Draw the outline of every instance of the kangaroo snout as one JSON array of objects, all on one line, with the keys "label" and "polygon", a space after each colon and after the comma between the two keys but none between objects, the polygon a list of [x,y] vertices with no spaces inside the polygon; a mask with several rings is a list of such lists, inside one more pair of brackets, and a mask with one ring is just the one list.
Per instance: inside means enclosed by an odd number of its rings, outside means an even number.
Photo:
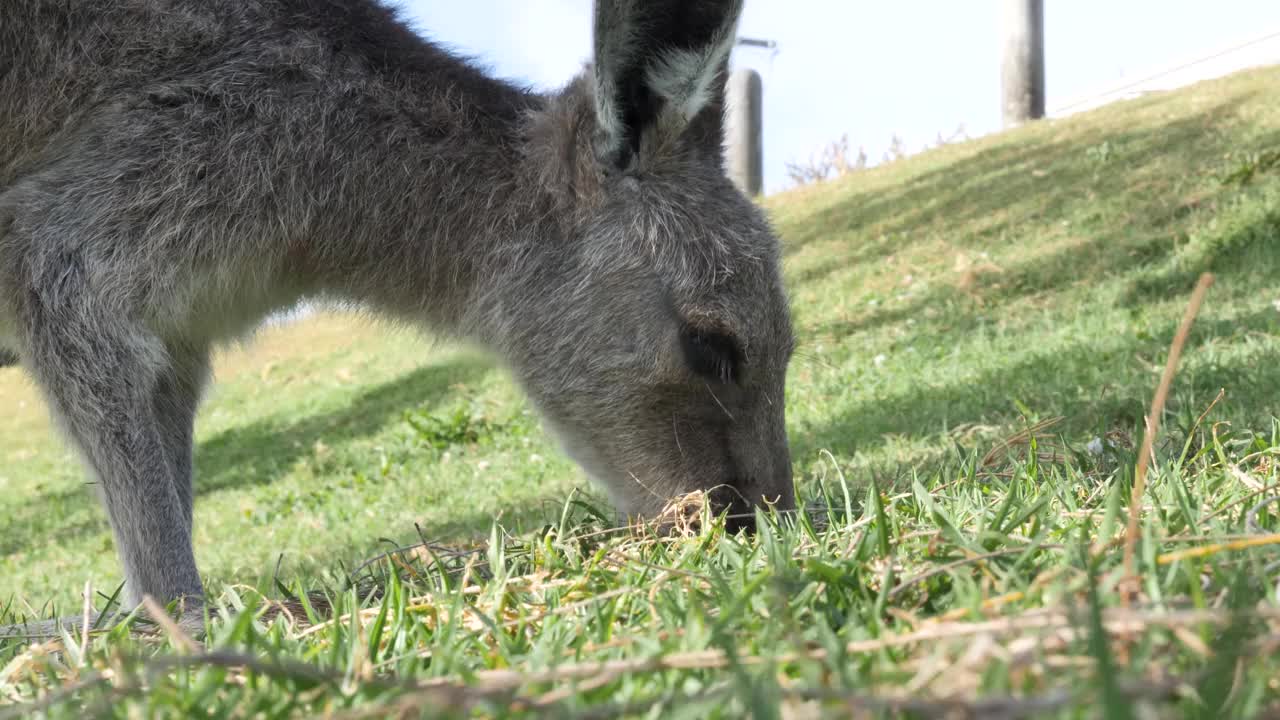
[{"label": "kangaroo snout", "polygon": [[731,533],[741,530],[754,533],[756,529],[755,510],[770,508],[782,514],[796,510],[795,495],[789,467],[784,476],[774,477],[761,481],[750,477],[733,479],[712,489],[707,495],[713,514],[726,514],[726,530]]}]

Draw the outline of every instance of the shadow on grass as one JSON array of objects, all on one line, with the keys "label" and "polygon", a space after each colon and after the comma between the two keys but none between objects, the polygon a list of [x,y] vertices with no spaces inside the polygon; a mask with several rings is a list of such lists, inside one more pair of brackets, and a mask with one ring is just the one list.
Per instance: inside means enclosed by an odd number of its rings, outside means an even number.
[{"label": "shadow on grass", "polygon": [[[1081,280],[1121,274],[1157,260],[1174,249],[1170,230],[1198,208],[1209,208],[1237,188],[1205,182],[1228,153],[1249,149],[1236,146],[1237,134],[1224,132],[1223,127],[1244,122],[1236,113],[1253,95],[1241,94],[1178,120],[1111,133],[1086,125],[1056,129],[1059,135],[1070,133],[1065,139],[1045,141],[1042,137],[1014,134],[1005,142],[914,177],[886,190],[845,193],[838,202],[786,228],[786,253],[790,257],[814,242],[845,232],[865,236],[855,251],[788,274],[794,286],[818,282],[855,264],[872,264],[930,237],[944,236],[953,247],[983,250],[1008,243],[1035,245],[1039,239],[1025,236],[1056,220],[1077,222],[1080,241],[1067,258],[1043,258],[1002,277],[1003,295],[1046,291]],[[1253,144],[1267,148],[1280,143],[1280,131],[1258,136]],[[1176,98],[1150,99],[1146,114]]]},{"label": "shadow on grass", "polygon": [[[298,458],[311,452],[317,440],[335,444],[373,434],[407,410],[447,400],[455,384],[477,381],[491,370],[488,366],[460,361],[426,366],[365,391],[335,411],[289,420],[269,418],[230,429],[198,444],[195,462],[195,488],[197,496],[219,490],[268,483],[286,473]],[[9,505],[0,516],[0,554],[15,554],[42,543],[52,534],[63,544],[108,529],[105,513],[98,507],[91,486],[42,493],[20,504]],[[66,525],[57,523],[59,518],[86,515],[89,519]]]},{"label": "shadow on grass", "polygon": [[[1043,417],[1064,416],[1065,422],[1055,430],[1070,433],[1139,428],[1159,375],[1154,369],[1163,365],[1168,339],[1173,336],[1177,322],[1161,322],[1150,338],[1143,339],[1133,335],[1084,338],[1067,347],[1046,348],[1010,363],[1003,363],[939,387],[916,387],[870,402],[834,408],[828,421],[792,429],[793,456],[806,462],[822,450],[846,456],[884,446],[888,434],[928,436],[968,423],[997,425],[1017,420],[1016,400]],[[1233,317],[1200,319],[1193,329],[1168,409],[1175,412],[1190,404],[1197,412],[1205,408],[1221,388],[1227,394],[1217,412],[1247,426],[1262,428],[1280,407],[1280,363],[1269,348],[1249,344],[1251,338],[1264,338],[1272,345],[1280,336],[1280,314],[1268,306]]]},{"label": "shadow on grass", "polygon": [[[948,246],[978,251],[1012,246],[1016,261],[977,283],[973,296],[943,281],[930,283],[929,290],[886,307],[852,311],[852,316],[817,315],[802,329],[802,339],[839,343],[853,335],[915,322],[913,332],[941,345],[949,337],[961,342],[987,318],[998,317],[1017,301],[1042,299],[1051,308],[1076,287],[1119,289],[1117,302],[1132,308],[1187,296],[1199,272],[1212,269],[1220,281],[1193,333],[1191,350],[1215,338],[1178,376],[1174,398],[1206,405],[1221,387],[1228,391],[1223,411],[1243,422],[1266,423],[1280,406],[1280,362],[1248,347],[1247,334],[1263,334],[1273,346],[1280,329],[1280,315],[1256,296],[1280,278],[1280,209],[1245,214],[1255,221],[1216,231],[1222,245],[1184,265],[1178,254],[1189,228],[1210,225],[1247,191],[1213,178],[1226,155],[1280,145],[1280,130],[1238,111],[1257,94],[1238,92],[1225,100],[1187,112],[1185,99],[1167,95],[1135,106],[1142,119],[1113,133],[1095,124],[1045,127],[1039,135],[1013,134],[1001,143],[878,191],[836,192],[826,207],[785,229],[789,257],[832,236],[853,252],[809,253],[802,268],[787,274],[791,285],[822,283],[839,293],[842,274],[856,278],[854,263],[875,264],[917,242],[944,237]],[[840,456],[884,447],[894,433],[925,438],[963,423],[1000,424],[1017,419],[1016,400],[1043,416],[1066,416],[1065,432],[1139,427],[1154,386],[1176,323],[1170,320],[1152,328],[1151,337],[1080,337],[1065,346],[1032,348],[1012,358],[980,358],[974,371],[933,386],[916,384],[884,397],[832,409],[821,419],[792,426],[793,456],[806,463],[824,448]],[[1045,245],[1039,234],[1056,238],[1051,250],[1037,255],[1015,249]],[[1243,309],[1214,307],[1215,297],[1225,303],[1245,301]],[[1086,305],[1059,308],[1063,314],[1091,311]],[[1230,350],[1215,361],[1218,343]]]},{"label": "shadow on grass", "polygon": [[[419,536],[412,525],[387,527],[383,533],[351,538],[346,542],[336,538],[321,546],[283,548],[280,556],[261,559],[245,559],[242,567],[224,567],[215,565],[205,568],[207,589],[216,595],[223,586],[246,584],[256,587],[271,597],[279,596],[277,580],[288,587],[302,586],[309,591],[342,587],[344,578],[349,578],[364,563],[392,550],[410,547],[425,541],[435,547],[464,552],[487,547],[490,530],[496,522],[507,534],[521,535],[557,522],[564,507],[564,495],[548,493],[505,509],[500,513],[484,510],[452,515],[447,521],[434,521],[422,528]],[[386,570],[385,560],[382,566],[370,565],[377,570]],[[360,575],[368,575],[368,567]]]},{"label": "shadow on grass", "polygon": [[244,487],[267,483],[286,473],[299,458],[311,454],[317,442],[336,445],[374,434],[408,410],[440,403],[452,396],[454,386],[477,381],[493,370],[484,364],[460,360],[426,366],[365,391],[333,412],[316,414],[296,419],[272,417],[229,429],[200,443],[196,449],[196,494],[200,495],[235,487]]},{"label": "shadow on grass", "polygon": [[106,531],[109,527],[105,514],[97,505],[92,486],[86,483],[71,488],[43,492],[24,503],[7,506],[0,513],[0,555],[11,555],[48,542],[51,535],[59,541],[71,540]]}]

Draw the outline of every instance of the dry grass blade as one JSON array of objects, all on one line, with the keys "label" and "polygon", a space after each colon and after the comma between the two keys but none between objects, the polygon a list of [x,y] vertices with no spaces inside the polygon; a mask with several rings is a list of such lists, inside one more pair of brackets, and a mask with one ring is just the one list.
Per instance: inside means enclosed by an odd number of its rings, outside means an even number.
[{"label": "dry grass blade", "polygon": [[92,601],[92,580],[87,580],[84,587],[83,594],[83,600],[81,630],[81,650],[82,656],[87,658],[89,649],[91,634],[90,635],[93,608]]},{"label": "dry grass blade", "polygon": [[150,619],[158,625],[169,636],[176,646],[189,653],[196,653],[200,651],[199,645],[174,621],[157,601],[149,595],[143,595],[142,604],[147,611]]},{"label": "dry grass blade", "polygon": [[1266,485],[1255,478],[1248,473],[1233,465],[1227,465],[1227,471],[1250,490],[1256,492],[1261,490]]},{"label": "dry grass blade", "polygon": [[[1134,556],[1138,535],[1142,499],[1145,493],[1145,484],[1155,436],[1158,432],[1160,420],[1180,357],[1192,324],[1214,279],[1212,273],[1204,273],[1200,277],[1172,343],[1167,361],[1148,414],[1142,445],[1139,453],[1130,503],[1123,558],[1125,577],[1135,578]],[[1124,601],[1128,603],[1130,593],[1124,593]]]},{"label": "dry grass blade", "polygon": [[1228,511],[1238,507],[1263,495],[1280,490],[1280,485],[1269,485],[1252,492],[1245,496],[1237,499],[1217,509],[1205,517],[1206,521],[1213,519]]},{"label": "dry grass blade", "polygon": [[1062,416],[1055,416],[1037,422],[1023,429],[1011,436],[999,442],[986,453],[980,462],[980,467],[988,467],[1014,448],[1024,446],[1030,443],[1033,438],[1039,443],[1051,437],[1047,431],[1064,420]]},{"label": "dry grass blade", "polygon": [[701,519],[709,504],[708,493],[698,490],[671,499],[664,507],[651,524],[657,528],[670,534],[683,537],[695,536],[700,529]]},{"label": "dry grass blade", "polygon": [[1164,554],[1157,557],[1157,563],[1163,565],[1190,558],[1208,557],[1219,553],[1256,547],[1280,544],[1280,533],[1275,533],[1204,546],[1185,549]]}]

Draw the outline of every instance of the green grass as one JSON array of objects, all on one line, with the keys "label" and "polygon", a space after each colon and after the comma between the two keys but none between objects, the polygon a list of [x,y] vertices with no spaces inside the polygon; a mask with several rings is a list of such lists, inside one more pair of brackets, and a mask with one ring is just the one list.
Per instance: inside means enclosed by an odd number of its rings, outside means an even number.
[{"label": "green grass", "polygon": [[[727,536],[712,521],[674,540],[606,530],[596,494],[549,442],[517,390],[484,358],[339,315],[267,330],[258,343],[219,358],[219,382],[198,420],[196,555],[219,602],[207,653],[192,655],[172,636],[94,635],[86,652],[79,637],[0,645],[0,702],[30,702],[67,686],[44,707],[51,716],[404,716],[699,717],[942,716],[951,711],[1006,717],[1248,717],[1280,712],[1280,553],[1271,534],[1280,530],[1280,448],[1280,105],[1273,101],[1280,70],[1260,70],[962,144],[770,199],[766,204],[782,237],[801,349],[790,371],[788,413],[799,491],[813,512],[751,539]],[[7,619],[79,612],[84,582],[109,596],[119,581],[108,529],[75,461],[54,438],[36,395],[15,370],[0,370],[0,511],[0,600]],[[1189,339],[1165,414],[1142,512],[1136,588],[1124,606],[1120,544],[1144,415],[1195,277],[1207,269],[1218,277]],[[341,620],[312,629],[301,607],[277,614],[275,602],[324,589]],[[427,538],[436,552],[417,550],[349,573],[370,556]]]}]

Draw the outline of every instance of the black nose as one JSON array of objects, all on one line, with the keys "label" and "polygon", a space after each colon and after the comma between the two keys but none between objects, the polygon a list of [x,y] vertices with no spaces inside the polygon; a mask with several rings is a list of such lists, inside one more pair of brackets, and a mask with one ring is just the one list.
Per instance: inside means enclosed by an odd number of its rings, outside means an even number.
[{"label": "black nose", "polygon": [[750,511],[735,513],[731,510],[729,515],[726,518],[726,531],[730,534],[735,534],[741,530],[745,530],[749,535],[754,535],[757,529],[754,512]]},{"label": "black nose", "polygon": [[731,534],[744,530],[751,534],[755,534],[756,526],[754,508],[745,500],[735,484],[730,484],[714,489],[708,494],[712,512],[717,515],[725,514],[726,531]]}]

